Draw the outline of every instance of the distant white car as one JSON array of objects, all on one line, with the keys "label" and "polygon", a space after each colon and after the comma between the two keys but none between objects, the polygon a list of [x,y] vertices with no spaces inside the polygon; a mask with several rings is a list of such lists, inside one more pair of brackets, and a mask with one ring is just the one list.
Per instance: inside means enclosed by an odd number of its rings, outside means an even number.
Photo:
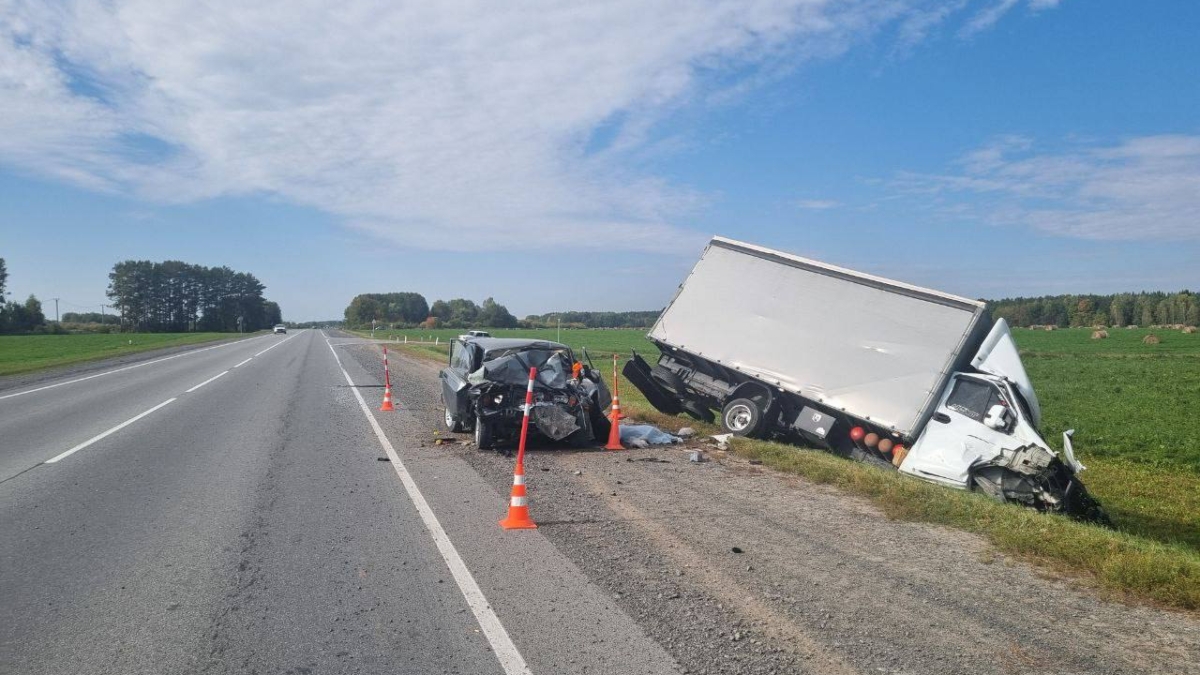
[{"label": "distant white car", "polygon": [[281,324],[274,326],[273,330],[275,334],[286,334],[287,330],[286,325]]},{"label": "distant white car", "polygon": [[459,339],[465,340],[471,338],[484,338],[491,337],[490,333],[486,331],[476,330],[470,330],[465,333],[459,336],[458,335]]}]

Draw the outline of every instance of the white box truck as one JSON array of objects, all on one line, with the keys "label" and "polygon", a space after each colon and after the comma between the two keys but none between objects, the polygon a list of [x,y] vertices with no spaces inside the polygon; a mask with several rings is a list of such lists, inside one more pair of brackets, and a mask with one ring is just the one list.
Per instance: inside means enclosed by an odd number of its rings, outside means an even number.
[{"label": "white box truck", "polygon": [[1005,321],[991,321],[985,303],[866,274],[716,236],[647,335],[661,353],[653,367],[636,353],[623,370],[626,376],[659,411],[715,421],[733,435],[801,439],[839,454],[955,488],[980,490],[996,499],[1097,520],[1105,517],[1077,477],[1084,468],[1074,457],[1070,430],[1064,433],[1062,457],[1040,435],[1040,406]]}]

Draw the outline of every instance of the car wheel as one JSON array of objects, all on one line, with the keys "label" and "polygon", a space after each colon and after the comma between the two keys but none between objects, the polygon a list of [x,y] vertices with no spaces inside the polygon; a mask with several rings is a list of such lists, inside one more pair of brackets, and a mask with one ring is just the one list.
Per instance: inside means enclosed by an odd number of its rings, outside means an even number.
[{"label": "car wheel", "polygon": [[721,425],[724,430],[737,436],[752,437],[757,436],[763,426],[764,418],[763,413],[755,402],[749,399],[739,398],[728,402],[722,410]]},{"label": "car wheel", "polygon": [[447,429],[452,432],[458,433],[464,431],[462,423],[452,414],[451,410],[447,407],[445,410],[445,416],[444,421]]},{"label": "car wheel", "polygon": [[476,446],[480,450],[491,450],[494,446],[494,441],[491,426],[484,420],[482,416],[478,416],[475,423],[474,438]]}]

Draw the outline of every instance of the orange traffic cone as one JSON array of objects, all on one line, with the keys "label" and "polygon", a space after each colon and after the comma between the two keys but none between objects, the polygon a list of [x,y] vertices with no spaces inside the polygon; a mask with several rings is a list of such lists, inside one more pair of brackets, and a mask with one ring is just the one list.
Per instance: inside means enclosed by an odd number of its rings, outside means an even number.
[{"label": "orange traffic cone", "polygon": [[523,465],[519,462],[516,466],[507,517],[498,522],[503,529],[536,529],[537,525],[529,516]]},{"label": "orange traffic cone", "polygon": [[394,411],[395,409],[392,402],[391,391],[390,386],[385,386],[384,398],[381,406],[380,411]]},{"label": "orange traffic cone", "polygon": [[611,421],[610,432],[607,444],[605,450],[624,450],[625,448],[621,445],[620,438],[620,420],[622,416],[620,412],[619,400],[615,395],[612,400]]}]

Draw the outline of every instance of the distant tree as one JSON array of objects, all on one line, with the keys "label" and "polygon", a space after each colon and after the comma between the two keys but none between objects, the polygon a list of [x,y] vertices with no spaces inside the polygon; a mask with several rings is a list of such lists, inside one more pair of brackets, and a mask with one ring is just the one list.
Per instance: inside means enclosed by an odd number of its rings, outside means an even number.
[{"label": "distant tree", "polygon": [[0,258],[0,303],[3,303],[3,299],[6,292],[6,284],[8,275],[4,258]]},{"label": "distant tree", "polygon": [[422,321],[421,327],[427,329],[434,329],[438,328],[440,324],[440,320],[438,316],[430,315],[423,323]]},{"label": "distant tree", "polygon": [[460,298],[450,299],[448,303],[451,313],[449,324],[455,327],[468,327],[476,322],[479,312],[479,308],[472,300]]},{"label": "distant tree", "polygon": [[430,315],[437,318],[442,321],[448,321],[451,317],[452,311],[448,303],[442,300],[437,300],[430,306]]},{"label": "distant tree", "polygon": [[493,298],[489,297],[483,303],[480,308],[475,322],[484,327],[501,328],[512,328],[517,326],[517,320],[504,306],[497,303]]}]

